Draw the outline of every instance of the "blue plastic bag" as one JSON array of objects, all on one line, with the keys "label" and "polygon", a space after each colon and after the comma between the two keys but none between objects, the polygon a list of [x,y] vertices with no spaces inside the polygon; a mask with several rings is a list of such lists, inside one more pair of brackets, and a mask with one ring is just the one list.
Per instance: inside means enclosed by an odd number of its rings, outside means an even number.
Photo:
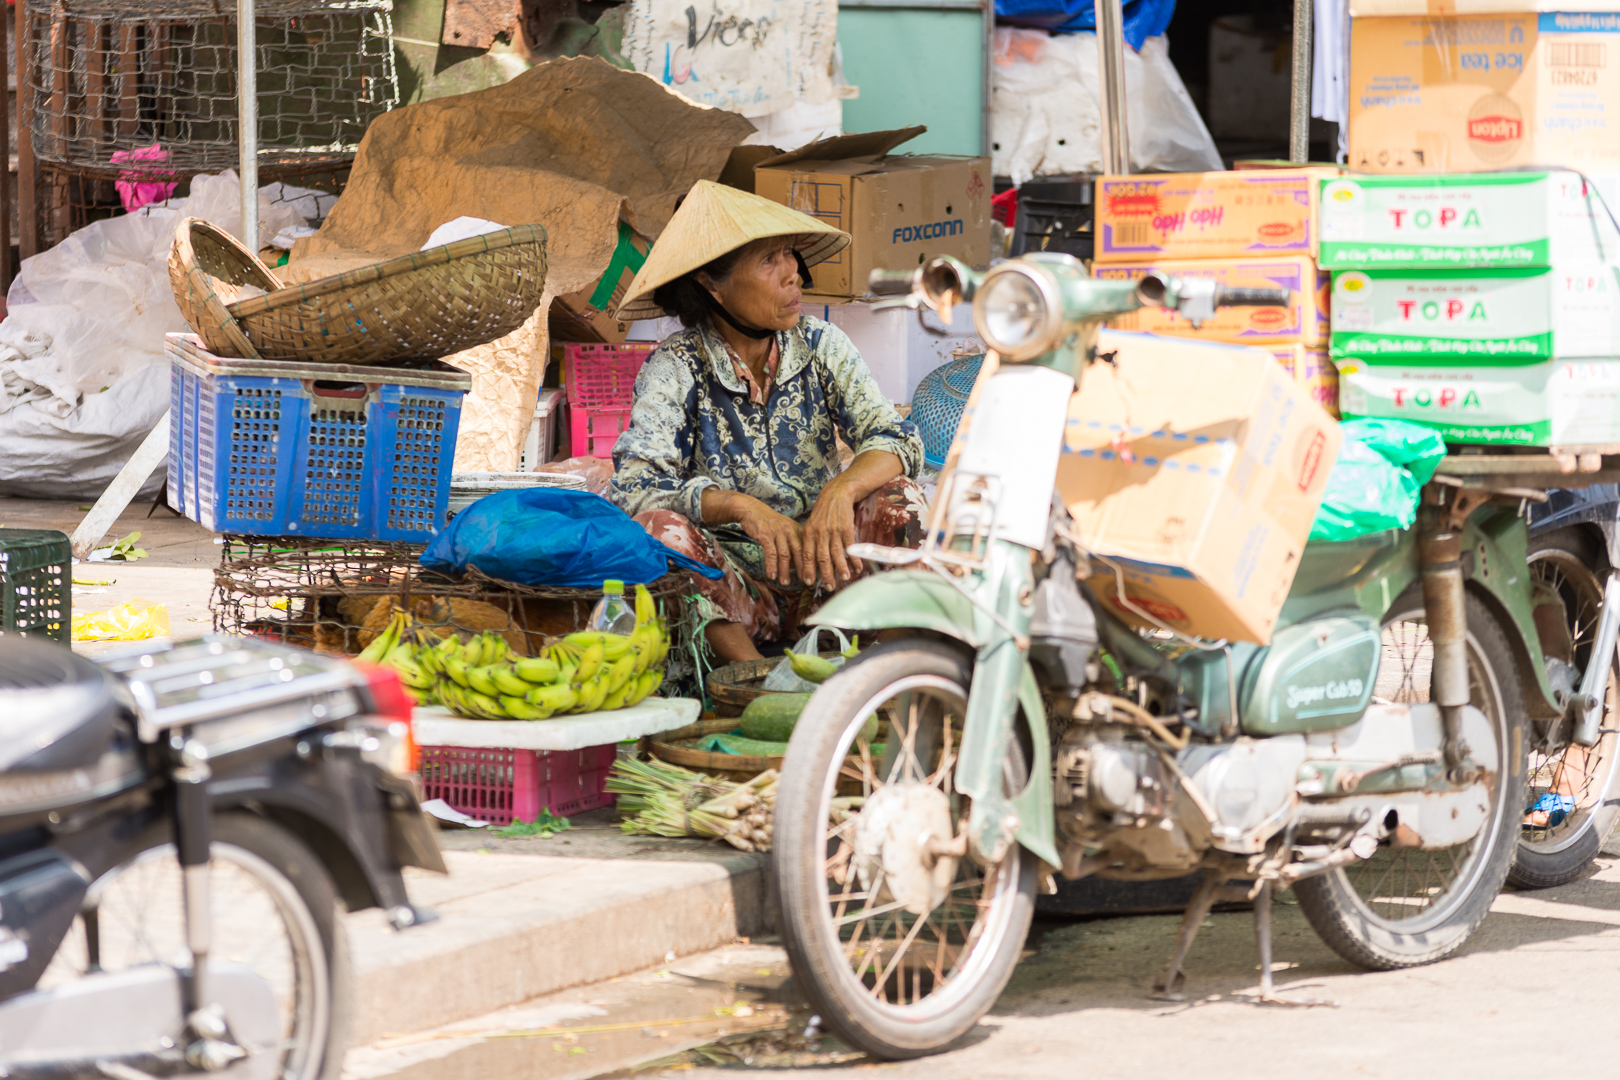
[{"label": "blue plastic bag", "polygon": [[670,563],[717,580],[723,573],[679,553],[649,535],[625,513],[601,496],[579,491],[550,488],[505,490],[482,498],[457,515],[420,556],[421,566],[439,573],[457,574],[472,566],[490,577],[522,584],[598,589],[605,579],[618,579],[630,584],[652,582],[668,572]]},{"label": "blue plastic bag", "polygon": [[[995,11],[997,17],[1016,24],[1060,32],[1087,31],[1095,30],[1096,25],[1094,0],[996,0]],[[1126,0],[1123,6],[1123,37],[1132,50],[1139,50],[1146,39],[1164,34],[1174,13],[1175,0]]]},{"label": "blue plastic bag", "polygon": [[1415,520],[1421,487],[1430,479],[1446,453],[1444,439],[1430,427],[1398,420],[1367,418],[1340,423],[1343,440],[1309,536],[1310,541],[1343,541],[1391,528],[1409,528]]}]

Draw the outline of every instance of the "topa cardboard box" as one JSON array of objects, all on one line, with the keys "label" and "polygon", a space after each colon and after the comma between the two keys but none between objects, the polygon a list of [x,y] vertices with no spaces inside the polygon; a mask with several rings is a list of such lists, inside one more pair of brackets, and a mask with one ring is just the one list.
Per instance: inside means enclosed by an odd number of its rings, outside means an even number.
[{"label": "topa cardboard box", "polygon": [[1175,173],[1104,177],[1095,182],[1096,263],[1136,263],[1164,259],[1199,259],[1256,256],[1272,257],[1316,254],[1315,226],[1319,181],[1341,175],[1337,168],[1300,168],[1202,173]]},{"label": "topa cardboard box", "polygon": [[1620,267],[1589,263],[1565,267],[1516,269],[1338,271],[1333,278],[1331,354],[1336,361],[1355,358],[1376,362],[1406,361],[1439,365],[1453,364],[1520,365],[1550,358],[1602,357],[1613,354],[1620,331]]},{"label": "topa cardboard box", "polygon": [[1114,363],[1093,363],[1074,397],[1056,484],[1093,559],[1091,586],[1120,616],[1140,626],[1162,625],[1206,637],[1267,643],[1292,581],[1340,444],[1338,426],[1264,349],[1103,330],[1098,349],[1115,353]]},{"label": "topa cardboard box", "polygon": [[1620,163],[1620,145],[1612,136],[1620,126],[1620,12],[1522,12],[1510,14],[1356,18],[1351,20],[1349,99],[1349,165],[1357,172],[1389,173],[1486,171],[1537,165],[1602,170]]},{"label": "topa cardboard box", "polygon": [[631,323],[615,319],[613,315],[650,251],[651,244],[633,231],[628,224],[620,221],[616,245],[608,266],[600,278],[586,289],[554,298],[548,317],[551,336],[554,341],[564,341],[619,344],[625,342]]},{"label": "topa cardboard box", "polygon": [[1377,417],[1414,421],[1437,429],[1448,441],[1511,446],[1572,446],[1620,443],[1620,359],[1554,360],[1518,367],[1444,367],[1416,364],[1370,365],[1350,360],[1340,370],[1342,405],[1345,417]]},{"label": "topa cardboard box", "polygon": [[839,254],[812,268],[812,296],[839,298],[865,295],[871,269],[913,269],[932,258],[948,254],[980,269],[988,266],[990,255],[990,160],[985,157],[889,155],[891,150],[926,130],[921,126],[892,131],[834,137],[761,161],[755,169],[755,194],[784,204],[852,234],[852,244]]},{"label": "topa cardboard box", "polygon": [[1308,255],[1282,259],[1168,260],[1150,263],[1095,265],[1093,274],[1100,279],[1131,279],[1154,269],[1180,277],[1213,278],[1226,287],[1287,288],[1291,295],[1288,307],[1223,307],[1196,328],[1175,310],[1161,308],[1143,308],[1112,320],[1110,325],[1122,330],[1176,335],[1263,346],[1279,343],[1327,344],[1329,333],[1329,306],[1330,276],[1320,272]]},{"label": "topa cardboard box", "polygon": [[1620,236],[1602,198],[1579,173],[1559,170],[1450,175],[1362,176],[1334,179],[1323,183],[1320,214],[1320,265],[1330,269],[1462,267],[1547,267],[1572,263],[1620,261]]}]

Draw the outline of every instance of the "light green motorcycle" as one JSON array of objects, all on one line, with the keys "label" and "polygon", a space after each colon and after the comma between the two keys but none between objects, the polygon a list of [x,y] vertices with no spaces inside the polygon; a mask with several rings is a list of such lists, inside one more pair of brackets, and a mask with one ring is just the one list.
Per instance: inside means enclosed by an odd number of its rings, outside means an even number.
[{"label": "light green motorcycle", "polygon": [[[937,1051],[974,1026],[1003,990],[1023,946],[1036,892],[1056,874],[1141,880],[1204,873],[1157,991],[1175,999],[1183,992],[1183,960],[1210,905],[1228,897],[1254,900],[1263,998],[1272,1001],[1269,905],[1276,890],[1294,888],[1309,922],[1337,953],[1366,968],[1393,968],[1441,960],[1467,941],[1501,886],[1518,846],[1531,742],[1596,743],[1611,665],[1549,677],[1537,631],[1537,593],[1526,570],[1527,534],[1514,500],[1430,484],[1416,529],[1308,546],[1269,646],[1209,643],[1135,631],[1094,598],[1083,575],[1090,565],[1053,490],[1069,400],[1092,359],[1101,321],[1146,305],[1173,307],[1196,321],[1228,303],[1278,304],[1286,293],[1222,294],[1210,283],[1150,275],[1136,282],[1097,281],[1068,256],[1037,255],[1001,264],[982,276],[944,258],[903,279],[907,306],[939,309],[971,301],[979,334],[1003,361],[981,384],[941,492],[944,526],[917,551],[854,545],[852,555],[900,567],[867,577],[834,596],[812,621],[883,637],[881,642],[827,680],[807,706],[788,747],[777,798],[773,851],[782,930],[797,978],[817,1013],[846,1041],[880,1058],[905,1058]],[[1614,657],[1620,603],[1608,603],[1588,656]],[[892,275],[874,275],[873,288],[900,292]],[[874,714],[883,722],[875,740],[862,730]]]}]

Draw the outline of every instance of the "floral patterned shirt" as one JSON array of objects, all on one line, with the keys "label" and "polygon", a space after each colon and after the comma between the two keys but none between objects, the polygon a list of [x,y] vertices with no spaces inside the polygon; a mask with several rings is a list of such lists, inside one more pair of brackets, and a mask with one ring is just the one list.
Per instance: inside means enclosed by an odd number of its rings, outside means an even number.
[{"label": "floral patterned shirt", "polygon": [[905,476],[916,477],[923,462],[923,445],[915,426],[898,416],[844,332],[824,321],[804,315],[792,330],[777,333],[779,363],[764,406],[751,400],[748,386],[736,375],[722,337],[707,324],[672,335],[650,356],[638,375],[630,427],[619,437],[612,454],[616,471],[608,497],[632,516],[651,510],[673,510],[700,524],[702,491],[712,487],[749,494],[791,519],[807,516],[823,488],[840,471],[834,429],[857,454],[877,448],[899,457]]}]

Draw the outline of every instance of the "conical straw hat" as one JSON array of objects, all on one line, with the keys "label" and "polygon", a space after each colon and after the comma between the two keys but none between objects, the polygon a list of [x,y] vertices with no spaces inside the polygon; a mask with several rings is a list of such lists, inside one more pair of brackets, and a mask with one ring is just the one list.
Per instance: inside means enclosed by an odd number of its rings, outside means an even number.
[{"label": "conical straw hat", "polygon": [[850,243],[850,235],[810,216],[754,194],[706,180],[697,181],[660,235],[614,316],[622,321],[658,318],[666,313],[652,299],[653,290],[755,240],[779,236],[800,236],[795,246],[808,265],[814,265],[835,255]]}]

